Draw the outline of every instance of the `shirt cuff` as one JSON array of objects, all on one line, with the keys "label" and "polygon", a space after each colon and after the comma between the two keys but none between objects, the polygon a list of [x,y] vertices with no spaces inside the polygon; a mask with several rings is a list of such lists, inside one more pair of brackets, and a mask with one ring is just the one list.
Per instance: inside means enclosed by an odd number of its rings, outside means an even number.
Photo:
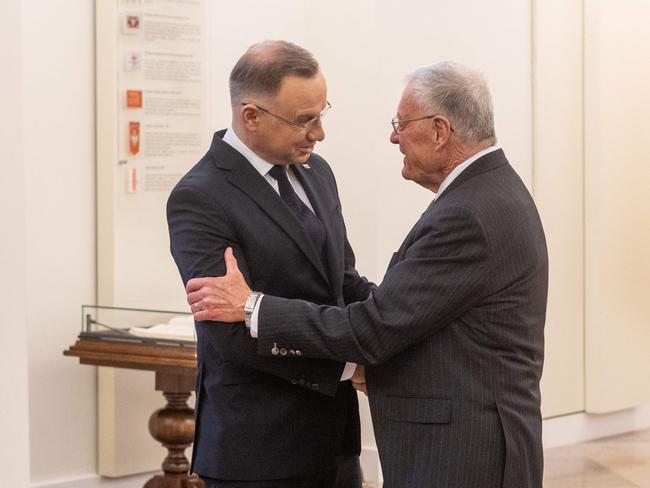
[{"label": "shirt cuff", "polygon": [[250,327],[250,335],[254,338],[258,338],[258,318],[260,306],[264,295],[261,293],[256,303],[251,316]]},{"label": "shirt cuff", "polygon": [[345,366],[341,376],[340,381],[345,381],[350,379],[353,375],[356,369],[357,365],[358,364],[354,363],[347,362]]}]

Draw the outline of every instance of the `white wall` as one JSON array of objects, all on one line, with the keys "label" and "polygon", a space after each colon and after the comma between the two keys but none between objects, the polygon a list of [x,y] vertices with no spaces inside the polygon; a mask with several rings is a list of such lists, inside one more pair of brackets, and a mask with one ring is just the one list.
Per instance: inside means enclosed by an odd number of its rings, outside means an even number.
[{"label": "white wall", "polygon": [[61,352],[73,342],[80,329],[80,305],[95,301],[94,102],[94,40],[93,3],[88,0],[60,0],[52,1],[22,0],[22,97],[23,157],[20,165],[25,171],[25,200],[26,262],[20,274],[27,278],[26,305],[23,314],[27,320],[29,360],[29,401],[31,472],[32,483],[95,472],[96,456],[95,370],[92,366],[79,366],[76,359],[63,357]]},{"label": "white wall", "polygon": [[25,174],[22,159],[23,148],[21,143],[23,135],[21,102],[22,98],[21,81],[21,0],[7,0],[3,4],[0,20],[0,64],[4,72],[0,80],[0,105],[2,112],[0,119],[0,220],[3,229],[0,244],[0,388],[4,395],[0,404],[0,430],[4,438],[0,444],[1,474],[3,486],[26,487],[29,481],[29,428],[27,374],[28,361],[25,310],[29,304],[26,296],[27,282],[25,274],[26,253],[25,214],[26,199],[25,190]]},{"label": "white wall", "polygon": [[[61,479],[92,475],[96,468],[95,370],[60,355],[79,332],[79,305],[95,300],[94,136],[94,43],[92,2],[88,0],[5,0],[0,8],[0,56],[5,72],[0,80],[0,99],[2,107],[0,153],[0,219],[10,239],[0,239],[0,315],[2,372],[2,391],[10,392],[11,402],[3,402],[0,429],[12,443],[0,446],[3,462],[3,486],[47,485]],[[215,41],[219,47],[215,57],[213,116],[216,130],[228,123],[226,77],[234,61],[246,46],[262,38],[288,38],[309,47],[321,61],[335,106],[327,121],[328,138],[319,151],[330,159],[338,177],[351,238],[359,254],[359,268],[379,280],[388,258],[431,195],[399,177],[400,155],[388,142],[389,122],[398,101],[402,77],[412,66],[454,57],[484,69],[492,85],[496,104],[498,136],[525,181],[552,186],[557,182],[550,173],[533,179],[530,3],[507,0],[486,3],[476,0],[450,5],[411,0],[398,5],[382,0],[334,1],[323,4],[294,1],[220,2],[215,12]],[[648,426],[647,414],[642,422],[621,423],[619,414],[597,418],[609,422],[606,433]],[[581,433],[567,440],[566,424],[551,421],[545,439],[551,443],[579,440]],[[536,128],[540,143],[548,143],[562,112]],[[582,238],[572,223],[574,212],[546,228],[561,234],[569,230]],[[568,263],[563,269],[579,266],[569,252],[558,255]],[[367,414],[363,444],[372,447]],[[356,190],[361,181],[370,198],[359,199]],[[457,35],[458,17],[463,19],[467,35]],[[574,50],[558,63],[566,70]],[[563,30],[565,37],[575,47],[570,27]],[[629,413],[635,420],[644,411],[642,407]],[[569,71],[562,71],[568,83],[576,83]],[[581,157],[575,146],[568,146],[574,157]],[[536,164],[552,160],[552,155],[537,159]],[[353,28],[342,28],[341,19],[345,18]],[[565,236],[554,244],[560,252]],[[571,400],[582,405],[580,393]],[[581,287],[574,279],[567,287]],[[560,10],[570,4],[555,2]],[[588,426],[594,433],[606,431]],[[552,90],[545,96],[558,97]],[[577,313],[569,306],[567,314]]]}]

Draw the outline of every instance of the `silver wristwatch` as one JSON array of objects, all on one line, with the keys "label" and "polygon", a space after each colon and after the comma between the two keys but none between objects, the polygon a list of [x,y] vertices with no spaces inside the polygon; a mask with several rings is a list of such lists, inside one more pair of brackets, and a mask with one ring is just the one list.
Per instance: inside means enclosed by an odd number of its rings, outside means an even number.
[{"label": "silver wristwatch", "polygon": [[247,328],[250,328],[251,324],[252,315],[256,305],[262,293],[254,291],[252,291],[247,298],[244,306],[245,318],[245,324]]}]

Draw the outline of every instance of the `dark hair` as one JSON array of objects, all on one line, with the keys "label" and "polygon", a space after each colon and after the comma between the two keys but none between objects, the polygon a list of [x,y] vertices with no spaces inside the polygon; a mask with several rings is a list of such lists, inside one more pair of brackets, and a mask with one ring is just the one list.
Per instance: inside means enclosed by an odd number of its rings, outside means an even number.
[{"label": "dark hair", "polygon": [[320,71],[318,63],[311,53],[302,47],[286,41],[278,41],[265,41],[251,46],[240,58],[231,72],[229,81],[231,100],[231,104],[234,106],[242,102],[244,96],[257,95],[273,96],[277,94],[283,80],[286,76],[291,75],[310,79]]}]

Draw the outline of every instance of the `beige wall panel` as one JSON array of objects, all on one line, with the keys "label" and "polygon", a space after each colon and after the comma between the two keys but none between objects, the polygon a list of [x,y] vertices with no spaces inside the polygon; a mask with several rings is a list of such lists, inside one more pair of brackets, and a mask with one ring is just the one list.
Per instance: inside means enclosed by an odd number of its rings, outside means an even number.
[{"label": "beige wall panel", "polygon": [[[142,291],[135,290],[141,283],[131,283],[123,271],[125,267],[134,266],[133,261],[119,262],[121,248],[115,237],[123,230],[119,225],[117,211],[116,186],[114,164],[118,160],[117,147],[117,99],[116,76],[119,57],[114,35],[117,23],[117,0],[96,0],[95,5],[96,22],[97,150],[97,302],[103,305],[127,306],[132,305],[143,306]],[[97,470],[100,475],[114,477],[159,469],[167,451],[148,433],[148,418],[155,410],[164,406],[165,401],[160,392],[154,391],[154,373],[146,371],[125,370],[110,368],[97,368]],[[153,279],[149,297],[152,302],[158,298],[155,287],[160,280]],[[165,249],[166,231],[158,226],[160,247]],[[163,263],[169,264],[170,257],[166,256]]]},{"label": "beige wall panel", "polygon": [[[74,341],[80,329],[80,305],[95,300],[95,263],[94,78],[93,74],[94,54],[93,4],[85,0],[21,0],[21,18],[1,10],[0,15],[22,25],[21,72],[23,141],[14,140],[12,144],[23,144],[23,160],[11,162],[23,168],[25,179],[25,204],[22,210],[25,221],[24,269],[19,275],[27,281],[25,305],[21,311],[27,320],[29,375],[30,468],[33,485],[54,479],[82,475],[96,471],[95,370],[61,354]],[[0,483],[3,487],[26,486],[7,482],[3,479]],[[2,64],[7,72],[16,69],[9,64]]]},{"label": "beige wall panel", "polygon": [[643,1],[588,0],[585,5],[585,56],[586,190],[586,407],[588,412],[601,413],[635,406],[650,400],[650,260],[647,255],[650,248],[650,204],[648,200],[650,185],[650,125],[647,120],[650,109],[650,64],[647,59],[650,42],[650,2]]},{"label": "beige wall panel", "polygon": [[583,149],[582,0],[539,0],[534,3],[533,46],[534,154],[533,177],[534,196],[540,212],[546,233],[550,261],[548,310],[545,333],[546,339],[546,356],[542,385],[542,408],[545,418],[583,410],[584,406],[583,247]]},{"label": "beige wall panel", "polygon": [[0,318],[0,391],[4,392],[0,410],[0,429],[4,441],[0,445],[0,458],[2,462],[2,485],[10,487],[28,486],[30,478],[28,369],[29,365],[27,321],[25,311],[31,306],[27,297],[28,279],[25,275],[27,256],[25,215],[26,211],[26,183],[22,141],[27,135],[23,129],[22,110],[22,54],[23,14],[20,0],[9,0],[2,3],[0,18],[0,64],[6,68],[0,80],[0,106],[2,110],[0,121],[0,166],[2,173],[0,180],[0,221],[3,225],[3,237],[0,241]]},{"label": "beige wall panel", "polygon": [[98,426],[99,434],[98,455],[98,474],[112,477],[158,470],[168,452],[148,433],[148,421],[151,414],[166,403],[161,392],[155,392],[155,373],[150,371],[139,371],[100,367],[98,371]]}]

